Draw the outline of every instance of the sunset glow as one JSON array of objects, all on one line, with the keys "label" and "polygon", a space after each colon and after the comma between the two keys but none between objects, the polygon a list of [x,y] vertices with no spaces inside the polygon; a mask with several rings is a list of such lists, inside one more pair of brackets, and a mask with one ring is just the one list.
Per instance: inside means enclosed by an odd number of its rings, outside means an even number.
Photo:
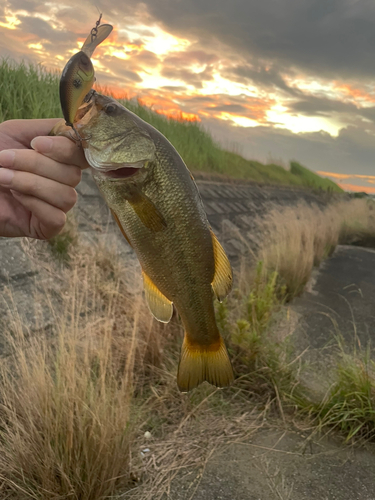
[{"label": "sunset glow", "polygon": [[[350,37],[350,51],[345,49],[346,37],[324,38],[334,30],[345,34],[339,20],[352,18],[353,12],[343,3],[334,7],[338,18],[327,16],[324,9],[317,11],[317,18],[302,15],[303,10],[289,9],[287,3],[283,4],[288,13],[281,24],[268,15],[266,27],[255,3],[242,1],[226,6],[223,12],[213,4],[191,1],[170,3],[160,0],[132,0],[121,6],[114,0],[106,0],[102,22],[112,24],[115,30],[96,50],[93,59],[98,88],[104,89],[116,97],[138,98],[155,111],[170,117],[198,121],[214,133],[217,140],[242,144],[245,156],[263,161],[268,157],[296,158],[309,167],[342,181],[352,168],[362,168],[363,182],[370,188],[373,181],[368,175],[374,170],[375,145],[375,80],[362,60],[373,51],[356,49],[373,38],[366,36]],[[0,54],[16,60],[28,59],[49,69],[61,71],[70,57],[79,50],[96,21],[97,15],[90,1],[84,0],[78,4],[72,0],[42,2],[38,0],[5,0],[5,6],[0,7]],[[364,4],[358,11],[367,23],[370,14]],[[294,26],[300,26],[310,37],[298,38]],[[343,40],[339,45],[331,45],[332,39]],[[361,68],[362,76],[356,73],[356,65]]]}]

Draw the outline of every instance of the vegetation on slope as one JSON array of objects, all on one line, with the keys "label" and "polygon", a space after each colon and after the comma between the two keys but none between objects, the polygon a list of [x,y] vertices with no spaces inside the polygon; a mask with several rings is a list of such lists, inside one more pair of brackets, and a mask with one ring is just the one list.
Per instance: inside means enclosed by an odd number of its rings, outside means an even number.
[{"label": "vegetation on slope", "polygon": [[[374,364],[359,352],[345,356],[341,352],[335,386],[319,401],[310,399],[300,378],[303,357],[295,354],[288,329],[283,334],[274,329],[277,314],[285,317],[284,302],[301,292],[314,265],[329,254],[337,243],[368,237],[373,240],[375,233],[374,203],[370,200],[349,200],[332,205],[323,211],[316,207],[298,206],[293,215],[287,210],[274,210],[262,224],[264,244],[257,257],[263,260],[256,268],[244,267],[236,281],[236,288],[222,304],[216,302],[218,323],[226,341],[236,375],[234,386],[221,391],[204,384],[187,395],[179,393],[176,384],[176,372],[183,333],[182,324],[176,314],[168,325],[158,323],[148,312],[133,261],[121,261],[107,247],[79,242],[68,247],[69,259],[51,259],[49,246],[42,242],[28,248],[30,261],[43,267],[57,287],[35,296],[36,316],[40,305],[50,311],[55,326],[39,330],[36,335],[27,328],[9,290],[2,292],[11,313],[0,322],[0,336],[4,355],[0,356],[0,492],[4,498],[56,500],[69,497],[84,500],[121,499],[128,487],[135,487],[132,497],[138,500],[161,500],[176,472],[205,464],[219,442],[225,443],[256,431],[273,407],[285,418],[287,409],[298,409],[308,415],[316,429],[338,428],[349,438],[375,438],[375,391]],[[143,484],[138,480],[143,471]]]},{"label": "vegetation on slope", "polygon": [[[151,124],[165,135],[176,148],[188,166],[193,171],[198,171],[244,179],[262,183],[300,186],[340,192],[342,191],[336,184],[315,174],[307,169],[293,162],[290,172],[280,165],[272,164],[265,165],[259,162],[246,159],[235,153],[223,150],[199,122],[195,122],[173,119],[157,113],[135,101],[120,100],[126,107]],[[60,74],[47,72],[42,66],[22,63],[18,64],[7,59],[1,59],[0,64],[0,122],[9,119],[43,118],[61,116],[58,92]]]}]

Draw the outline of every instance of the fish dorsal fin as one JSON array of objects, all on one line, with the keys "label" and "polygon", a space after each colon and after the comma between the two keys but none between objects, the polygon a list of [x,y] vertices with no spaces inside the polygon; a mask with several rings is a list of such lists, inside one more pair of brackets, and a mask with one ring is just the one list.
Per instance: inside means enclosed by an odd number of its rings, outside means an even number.
[{"label": "fish dorsal fin", "polygon": [[124,230],[120,221],[116,213],[111,209],[111,212],[114,219],[118,225],[123,235],[127,241],[130,246],[132,246],[130,241]]},{"label": "fish dorsal fin", "polygon": [[216,237],[212,230],[210,230],[212,238],[213,244],[215,264],[215,271],[214,278],[212,282],[212,287],[217,298],[221,302],[228,295],[231,290],[232,286],[232,271],[230,263],[226,254],[223,248]]},{"label": "fish dorsal fin", "polygon": [[152,231],[156,232],[160,231],[166,227],[166,224],[165,220],[160,212],[149,198],[138,189],[133,191],[127,199],[133,209],[139,218],[146,227]]},{"label": "fish dorsal fin", "polygon": [[173,307],[172,302],[167,299],[154,284],[152,281],[144,271],[142,271],[144,286],[146,300],[150,310],[153,315],[157,320],[165,323],[169,322],[172,316],[173,312]]}]

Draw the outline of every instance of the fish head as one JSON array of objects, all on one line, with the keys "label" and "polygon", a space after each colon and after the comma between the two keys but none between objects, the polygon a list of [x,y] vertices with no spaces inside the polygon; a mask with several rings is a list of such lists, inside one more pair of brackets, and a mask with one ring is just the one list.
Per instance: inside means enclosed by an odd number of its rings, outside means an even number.
[{"label": "fish head", "polygon": [[77,132],[81,138],[86,158],[91,167],[108,177],[115,178],[123,178],[132,175],[147,166],[154,161],[156,148],[154,142],[138,117],[112,98],[93,92],[88,102],[78,110],[74,125]]},{"label": "fish head", "polygon": [[95,80],[95,72],[90,57],[82,51],[79,51],[69,60],[64,69],[60,81],[60,101],[63,115],[67,125],[72,126],[77,110],[81,106],[84,99],[91,89]]}]

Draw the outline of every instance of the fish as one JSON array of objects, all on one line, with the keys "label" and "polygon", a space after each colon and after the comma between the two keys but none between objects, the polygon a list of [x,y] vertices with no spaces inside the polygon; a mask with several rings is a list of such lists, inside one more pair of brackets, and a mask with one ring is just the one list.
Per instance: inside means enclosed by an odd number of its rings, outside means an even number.
[{"label": "fish", "polygon": [[232,367],[224,341],[218,330],[213,303],[214,296],[221,301],[228,295],[232,286],[232,271],[227,255],[209,225],[198,189],[191,174],[175,148],[160,132],[112,98],[93,92],[89,101],[79,109],[74,125],[81,138],[86,159],[90,166],[94,179],[123,235],[134,250],[141,264],[145,296],[150,311],[157,320],[168,324],[172,316],[174,304],[179,314],[185,330],[177,376],[177,385],[182,392],[187,392],[205,381],[218,387],[229,386],[234,378]]},{"label": "fish", "polygon": [[106,39],[114,28],[108,24],[104,24],[99,27],[97,22],[97,26],[93,28],[84,43],[80,51],[72,56],[65,66],[60,79],[60,101],[62,110],[66,125],[72,127],[74,119],[78,109],[82,104],[85,97],[92,88],[95,81],[95,71],[91,59],[91,57],[96,47]]}]

